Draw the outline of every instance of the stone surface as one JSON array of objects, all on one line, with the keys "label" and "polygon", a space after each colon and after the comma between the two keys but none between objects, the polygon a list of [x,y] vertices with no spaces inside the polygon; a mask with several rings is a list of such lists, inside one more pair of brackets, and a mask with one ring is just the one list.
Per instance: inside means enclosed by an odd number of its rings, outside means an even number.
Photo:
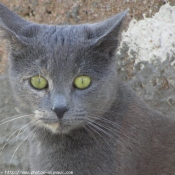
[{"label": "stone surface", "polygon": [[123,78],[137,93],[140,96],[152,107],[160,111],[165,114],[170,115],[174,118],[175,100],[175,29],[175,6],[171,6],[167,4],[162,6],[158,13],[156,13],[154,17],[150,18],[146,18],[140,21],[132,20],[127,31],[123,33],[122,41],[120,46],[121,50],[118,52],[120,58],[119,63],[119,72]]}]

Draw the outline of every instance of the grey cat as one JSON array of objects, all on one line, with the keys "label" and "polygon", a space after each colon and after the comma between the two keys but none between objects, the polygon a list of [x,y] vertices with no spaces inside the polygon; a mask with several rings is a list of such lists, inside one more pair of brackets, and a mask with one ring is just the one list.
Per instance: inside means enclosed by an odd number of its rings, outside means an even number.
[{"label": "grey cat", "polygon": [[93,24],[72,25],[58,26],[32,23],[24,20],[1,4],[0,7],[0,29],[6,39],[9,53],[10,69],[10,79],[16,99],[20,105],[23,112],[27,114],[32,114],[29,118],[31,138],[29,136],[30,148],[30,153],[29,155],[31,170],[36,171],[42,171],[42,174],[49,174],[62,171],[67,174],[70,170],[75,175],[175,175],[175,120],[162,115],[158,112],[151,109],[131,90],[121,81],[117,73],[116,68],[117,62],[116,51],[119,40],[119,31],[123,20],[127,13],[127,10],[105,21]]}]

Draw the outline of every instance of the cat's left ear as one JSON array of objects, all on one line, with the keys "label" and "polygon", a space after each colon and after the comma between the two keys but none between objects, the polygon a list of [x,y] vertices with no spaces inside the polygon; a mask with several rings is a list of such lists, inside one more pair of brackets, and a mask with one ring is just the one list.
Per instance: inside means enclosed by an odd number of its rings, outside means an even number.
[{"label": "cat's left ear", "polygon": [[[10,47],[13,51],[17,51],[26,46],[27,44],[27,39],[29,40],[30,37],[33,29],[34,30],[36,30],[35,24],[27,21],[23,19],[15,13],[0,3],[0,33],[1,38],[5,38],[8,43],[9,43]],[[32,30],[31,29],[32,27]]]},{"label": "cat's left ear", "polygon": [[90,25],[91,31],[92,32],[88,32],[90,37],[88,38],[91,39],[93,42],[93,48],[95,48],[95,49],[110,55],[111,56],[114,54],[117,48],[119,41],[119,33],[121,25],[123,21],[129,10],[129,9],[126,10],[120,13],[115,16],[110,18],[105,21],[104,21]]}]

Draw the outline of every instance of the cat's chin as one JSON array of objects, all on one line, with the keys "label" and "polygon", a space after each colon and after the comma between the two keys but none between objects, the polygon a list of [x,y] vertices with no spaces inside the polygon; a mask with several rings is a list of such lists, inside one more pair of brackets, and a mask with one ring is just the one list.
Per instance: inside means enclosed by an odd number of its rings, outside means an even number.
[{"label": "cat's chin", "polygon": [[81,128],[83,124],[74,125],[70,124],[65,124],[61,122],[57,121],[58,122],[47,122],[47,123],[42,121],[42,119],[40,123],[39,121],[39,126],[50,131],[52,134],[67,134],[73,130],[79,128],[80,126]]},{"label": "cat's chin", "polygon": [[52,123],[44,124],[46,123],[43,124],[45,128],[49,129],[52,133],[58,133],[60,129],[60,127],[61,127],[59,122],[55,122],[57,123]]}]

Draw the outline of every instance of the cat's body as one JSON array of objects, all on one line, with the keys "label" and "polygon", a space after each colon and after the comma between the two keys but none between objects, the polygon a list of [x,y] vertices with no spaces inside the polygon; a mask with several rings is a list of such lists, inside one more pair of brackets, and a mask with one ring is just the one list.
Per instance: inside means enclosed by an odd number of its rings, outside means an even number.
[{"label": "cat's body", "polygon": [[31,170],[36,171],[45,171],[46,174],[52,174],[48,172],[71,171],[76,175],[171,175],[175,174],[175,120],[162,115],[151,109],[143,102],[126,86],[121,81],[117,74],[116,67],[116,63],[117,59],[115,55],[116,48],[118,41],[118,32],[122,21],[126,14],[126,11],[101,23],[72,26],[57,26],[39,25],[25,21],[2,5],[0,5],[0,28],[3,32],[5,37],[9,42],[10,76],[16,99],[20,103],[22,110],[26,113],[32,113],[29,120],[30,126],[30,158]]},{"label": "cat's body", "polygon": [[[114,121],[118,126],[119,122],[121,129],[118,131],[114,125],[106,122],[104,126],[109,129],[104,130],[109,134],[105,134],[104,131],[91,131],[91,134],[83,128],[72,132],[70,135],[54,136],[52,134],[46,133],[41,138],[39,133],[32,142],[31,147],[31,154],[32,160],[31,164],[34,170],[40,170],[44,171],[48,170],[53,171],[72,171],[76,174],[99,175],[97,174],[106,175],[175,175],[175,120],[161,115],[161,114],[152,110],[135,96],[130,94],[132,92],[127,90],[125,86],[121,86],[121,93],[125,88],[125,94],[120,93],[119,99],[121,99],[120,104],[116,109],[116,105],[110,110],[115,111],[115,116],[119,117],[123,121],[118,121],[115,119],[110,118],[106,115],[105,117],[111,121]],[[124,104],[126,108],[123,108]]]}]

